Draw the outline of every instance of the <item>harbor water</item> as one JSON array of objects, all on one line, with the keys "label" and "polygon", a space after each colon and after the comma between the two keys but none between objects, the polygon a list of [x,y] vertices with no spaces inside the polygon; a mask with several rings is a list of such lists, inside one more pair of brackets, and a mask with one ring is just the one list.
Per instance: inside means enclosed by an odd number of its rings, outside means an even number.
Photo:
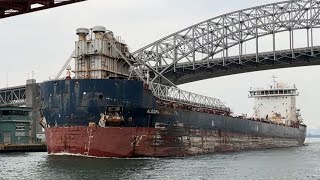
[{"label": "harbor water", "polygon": [[259,151],[252,151],[221,154],[204,155],[200,156],[177,158],[147,158],[125,159],[101,158],[93,158],[61,155],[53,156],[46,153],[12,153],[0,154],[0,180],[38,180],[80,180],[93,179],[97,180],[104,179],[190,179],[197,179],[201,180],[210,179],[313,179],[320,179],[320,139],[306,139],[306,146],[281,149],[271,149]]}]

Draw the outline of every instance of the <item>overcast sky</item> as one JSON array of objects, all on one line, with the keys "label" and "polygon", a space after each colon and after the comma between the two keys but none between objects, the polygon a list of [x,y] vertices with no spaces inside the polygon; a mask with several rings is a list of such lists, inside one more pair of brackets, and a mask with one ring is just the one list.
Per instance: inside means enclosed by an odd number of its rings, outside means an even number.
[{"label": "overcast sky", "polygon": [[[25,84],[26,79],[31,78],[34,70],[34,77],[39,82],[53,78],[58,72],[74,49],[74,42],[77,38],[75,34],[76,28],[83,27],[91,28],[96,25],[103,25],[127,42],[132,51],[151,43],[167,35],[198,22],[232,11],[276,1],[260,0],[230,0],[226,1],[218,0],[134,0],[87,0],[89,1],[71,5],[0,20],[0,88]],[[271,84],[273,73],[277,76],[278,80],[290,84],[295,84],[301,93],[297,100],[297,106],[301,108],[302,115],[307,125],[313,128],[320,128],[320,114],[318,114],[320,98],[320,80],[320,66],[307,67],[264,71],[223,77],[196,82],[179,86],[183,89],[210,96],[219,98],[229,106],[238,114],[245,113],[252,116],[253,100],[248,98],[248,90],[252,87],[267,86]]]}]

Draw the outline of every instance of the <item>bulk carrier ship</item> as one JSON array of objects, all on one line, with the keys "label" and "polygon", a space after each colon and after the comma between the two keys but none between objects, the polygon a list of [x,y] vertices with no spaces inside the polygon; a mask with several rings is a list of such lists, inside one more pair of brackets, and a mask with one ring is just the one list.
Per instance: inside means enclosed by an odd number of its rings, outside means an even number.
[{"label": "bulk carrier ship", "polygon": [[182,156],[221,152],[299,146],[303,145],[305,138],[306,128],[295,106],[295,99],[298,94],[296,87],[273,87],[268,89],[250,90],[250,97],[254,98],[256,103],[254,116],[250,118],[242,116],[232,116],[230,109],[217,99],[190,93],[174,87],[142,81],[141,78],[131,78],[133,60],[126,44],[115,37],[112,32],[101,26],[96,26],[90,31],[84,28],[77,29],[78,40],[75,49],[75,77],[71,78],[71,68],[68,68],[67,77],[61,80],[51,80],[41,84],[42,114],[41,124],[45,129],[48,154],[64,153],[78,155],[102,157],[157,157]]}]

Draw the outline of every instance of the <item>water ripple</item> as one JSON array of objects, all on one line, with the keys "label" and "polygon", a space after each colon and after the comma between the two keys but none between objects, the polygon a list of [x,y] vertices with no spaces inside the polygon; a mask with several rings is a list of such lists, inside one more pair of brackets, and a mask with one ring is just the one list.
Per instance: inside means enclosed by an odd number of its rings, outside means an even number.
[{"label": "water ripple", "polygon": [[217,154],[180,158],[142,158],[132,159],[102,158],[91,158],[61,155],[62,156],[50,156],[45,153],[16,153],[0,154],[0,180],[58,180],[73,179],[77,180],[106,179],[158,179],[182,180],[231,179],[245,179],[278,180],[287,179],[291,180],[300,179],[320,179],[320,140],[309,140],[309,145],[295,148],[266,150],[262,151],[250,151],[238,153]]}]

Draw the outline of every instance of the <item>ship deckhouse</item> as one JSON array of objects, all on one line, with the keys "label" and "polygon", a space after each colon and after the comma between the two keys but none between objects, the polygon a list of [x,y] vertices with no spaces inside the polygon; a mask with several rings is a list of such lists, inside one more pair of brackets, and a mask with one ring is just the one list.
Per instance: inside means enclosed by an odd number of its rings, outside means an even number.
[{"label": "ship deckhouse", "polygon": [[299,109],[296,108],[296,98],[299,94],[295,85],[291,86],[291,87],[286,85],[282,83],[274,83],[274,86],[270,86],[270,88],[257,89],[249,91],[249,97],[254,99],[254,118],[264,119],[281,124],[291,125],[291,124],[300,122],[302,121],[300,117]]},{"label": "ship deckhouse", "polygon": [[[106,30],[106,28],[102,26],[94,26],[91,30],[84,28],[78,28],[76,32],[80,39],[76,42],[75,55],[75,77],[78,79],[97,79],[120,78],[124,78],[129,76],[129,66],[117,50],[118,50],[128,58],[130,54],[127,46],[124,41],[121,40],[120,37],[115,37],[112,31]],[[118,47],[116,50],[114,46]]]}]

